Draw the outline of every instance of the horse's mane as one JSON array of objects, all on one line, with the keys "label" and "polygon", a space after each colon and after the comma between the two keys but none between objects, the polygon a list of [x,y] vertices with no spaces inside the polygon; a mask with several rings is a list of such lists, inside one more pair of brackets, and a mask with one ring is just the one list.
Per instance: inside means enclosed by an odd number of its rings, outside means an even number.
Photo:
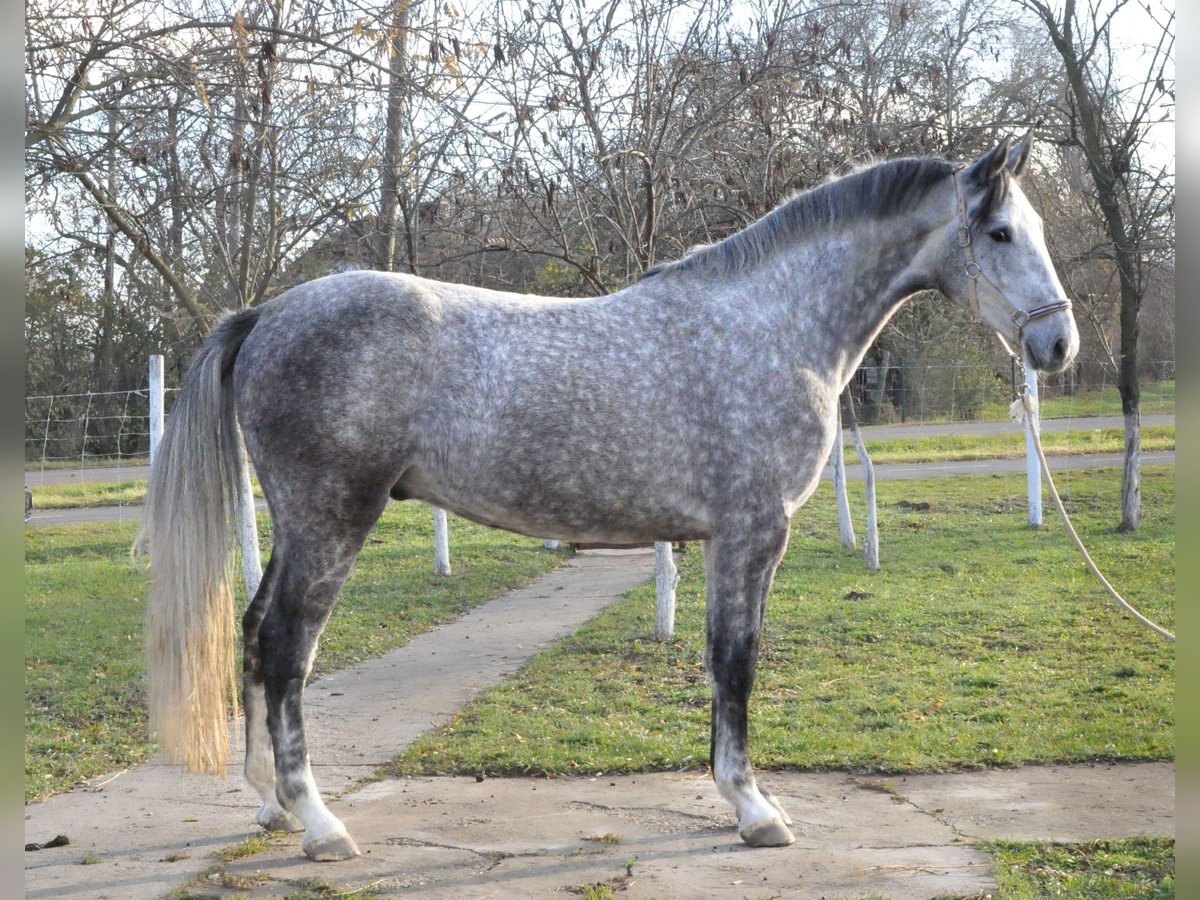
[{"label": "horse's mane", "polygon": [[[791,244],[809,235],[866,219],[881,219],[911,211],[921,203],[931,188],[956,171],[953,165],[937,157],[923,157],[891,160],[860,169],[793,196],[749,226],[717,243],[695,247],[686,257],[650,268],[642,278],[668,272],[698,272],[714,276],[724,276],[742,272],[770,257],[779,246]],[[1003,177],[996,180],[972,213],[972,221],[980,221],[1002,200],[1007,191],[1006,170]]]}]

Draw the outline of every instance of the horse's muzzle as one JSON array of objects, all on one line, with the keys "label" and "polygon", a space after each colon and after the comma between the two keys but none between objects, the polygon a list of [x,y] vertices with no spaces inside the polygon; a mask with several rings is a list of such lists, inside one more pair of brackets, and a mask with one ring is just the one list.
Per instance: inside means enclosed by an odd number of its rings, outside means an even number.
[{"label": "horse's muzzle", "polygon": [[1026,325],[1022,338],[1022,348],[1026,361],[1038,371],[1052,373],[1063,371],[1072,363],[1079,349],[1079,335],[1072,316],[1068,312],[1052,316],[1043,321],[1031,322]]}]

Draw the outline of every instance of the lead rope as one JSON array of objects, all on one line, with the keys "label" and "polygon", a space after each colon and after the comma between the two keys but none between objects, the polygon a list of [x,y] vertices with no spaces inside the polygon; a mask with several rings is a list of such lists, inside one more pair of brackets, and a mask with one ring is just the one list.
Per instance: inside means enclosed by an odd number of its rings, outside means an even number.
[{"label": "lead rope", "polygon": [[[1037,428],[1029,428],[1042,471],[1045,476],[1052,497],[1070,535],[1088,567],[1115,600],[1137,620],[1155,632],[1173,642],[1176,636],[1143,615],[1119,594],[1100,571],[1092,559],[1073,526],[1055,486],[1040,440]],[[1027,388],[1022,391],[1021,398],[1024,411],[1031,421],[1034,414],[1033,404]]]}]

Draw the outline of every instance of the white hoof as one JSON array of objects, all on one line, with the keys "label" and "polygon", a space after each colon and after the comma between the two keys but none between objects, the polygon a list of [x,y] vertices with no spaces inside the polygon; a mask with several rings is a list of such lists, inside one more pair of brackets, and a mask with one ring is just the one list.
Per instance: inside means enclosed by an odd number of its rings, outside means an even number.
[{"label": "white hoof", "polygon": [[795,842],[794,836],[783,820],[777,817],[765,819],[744,828],[739,826],[739,834],[746,844],[753,847],[766,847],[787,846]]},{"label": "white hoof", "polygon": [[343,861],[360,855],[360,851],[354,841],[346,831],[333,831],[311,841],[306,840],[302,842],[302,849],[309,858],[315,861]]},{"label": "white hoof", "polygon": [[263,804],[256,817],[256,822],[266,831],[275,832],[297,833],[304,830],[303,825],[293,815],[273,804]]},{"label": "white hoof", "polygon": [[774,795],[764,791],[764,797],[779,814],[782,819],[784,825],[791,827],[793,825],[793,821],[778,800]]}]

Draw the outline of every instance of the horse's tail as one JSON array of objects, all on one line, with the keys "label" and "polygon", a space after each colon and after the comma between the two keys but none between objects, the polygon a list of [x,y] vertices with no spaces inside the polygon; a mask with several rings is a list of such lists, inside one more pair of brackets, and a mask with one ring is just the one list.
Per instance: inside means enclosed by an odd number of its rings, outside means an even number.
[{"label": "horse's tail", "polygon": [[238,505],[237,485],[241,461],[240,439],[233,396],[232,372],[240,347],[258,320],[258,309],[233,314],[221,320],[192,360],[159,445],[151,471],[143,518],[134,547],[149,554],[151,579],[147,609],[146,659],[149,682],[148,702],[151,733],[156,733],[169,762],[186,764],[189,770],[225,774],[230,713],[236,714],[235,623],[231,589],[232,520]]}]

